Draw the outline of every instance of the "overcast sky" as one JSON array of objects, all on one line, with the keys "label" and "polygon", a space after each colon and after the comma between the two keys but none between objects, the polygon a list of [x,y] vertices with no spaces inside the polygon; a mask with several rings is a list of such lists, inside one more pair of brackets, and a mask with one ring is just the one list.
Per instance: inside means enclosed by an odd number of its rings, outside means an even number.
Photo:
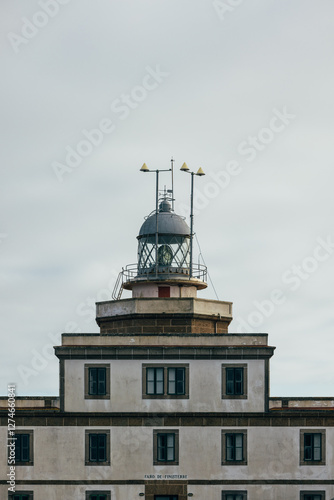
[{"label": "overcast sky", "polygon": [[[334,271],[333,184],[334,1],[330,0],[223,0],[214,2],[210,0],[2,0],[0,6],[2,77],[0,83],[2,160],[0,239],[1,279],[1,393],[5,395],[7,383],[16,381],[18,395],[58,395],[58,361],[51,352],[63,332],[97,332],[94,302],[110,299],[116,275],[124,265],[136,262],[137,234],[145,216],[155,208],[154,175],[138,172],[143,162],[153,169],[169,168],[171,155],[175,160],[175,192],[177,210],[184,215],[189,204],[190,177],[178,170],[185,160],[192,171],[202,167],[207,176],[195,179],[195,230],[219,300],[234,302],[232,332],[268,332],[269,344],[277,347],[271,363],[271,396],[334,396],[333,338],[333,275]],[[211,285],[199,297],[216,299]],[[169,184],[169,174],[161,174],[161,186]]]}]

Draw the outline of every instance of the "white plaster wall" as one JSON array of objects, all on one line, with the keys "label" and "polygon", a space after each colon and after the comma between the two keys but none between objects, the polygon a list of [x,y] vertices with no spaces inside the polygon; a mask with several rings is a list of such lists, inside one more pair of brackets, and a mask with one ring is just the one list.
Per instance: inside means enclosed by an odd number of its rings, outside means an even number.
[{"label": "white plaster wall", "polygon": [[[175,427],[179,432],[179,466],[153,466],[153,429],[163,429],[155,425],[152,419],[152,427],[99,427],[100,430],[110,429],[111,466],[85,466],[85,431],[88,427],[29,427],[34,433],[34,466],[16,466],[16,480],[50,480],[54,479],[67,480],[145,480],[145,475],[170,474],[187,475],[189,479],[260,480],[326,480],[334,478],[333,444],[334,440],[334,428],[326,428],[326,466],[299,466],[299,428],[277,427],[247,427],[248,453],[248,465],[240,466],[221,466],[221,431],[229,429],[220,427]],[[5,478],[7,472],[6,447],[2,445],[1,462],[1,478]],[[6,443],[3,429],[0,437],[2,444]]]},{"label": "white plaster wall", "polygon": [[[140,298],[144,297],[149,298],[158,298],[158,285],[153,283],[151,284],[146,283],[144,284],[137,284],[133,286],[132,291],[132,298]],[[197,297],[197,288],[194,286],[170,285],[161,283],[162,286],[169,286],[170,290],[170,297],[174,298],[187,297]]]},{"label": "white plaster wall", "polygon": [[[186,360],[178,361],[168,360],[164,361],[160,360],[155,361],[145,360],[110,360],[111,388],[110,400],[84,399],[84,365],[91,363],[107,363],[109,360],[65,360],[65,411],[86,411],[99,412],[103,411],[124,412],[138,412],[147,411],[152,412],[167,411],[202,412],[206,411],[211,412],[223,411],[228,412],[264,412],[264,375],[265,365],[263,360],[254,360],[240,361],[248,364],[248,398],[237,400],[221,399],[222,388],[221,383],[222,364],[235,363],[235,361],[207,360]],[[189,363],[189,399],[142,399],[142,363],[159,364],[163,363],[172,364],[177,363]]]}]

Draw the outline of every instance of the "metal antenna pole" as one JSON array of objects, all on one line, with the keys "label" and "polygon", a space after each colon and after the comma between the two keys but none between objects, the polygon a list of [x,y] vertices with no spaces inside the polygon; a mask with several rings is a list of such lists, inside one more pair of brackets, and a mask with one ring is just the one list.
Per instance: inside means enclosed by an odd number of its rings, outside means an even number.
[{"label": "metal antenna pole", "polygon": [[192,262],[193,256],[193,219],[194,215],[193,214],[193,200],[194,180],[194,172],[191,172],[191,204],[190,223],[191,223],[190,232],[190,278],[192,278],[192,272],[193,266]]},{"label": "metal antenna pole", "polygon": [[156,225],[155,244],[155,271],[157,277],[158,275],[158,209],[159,189],[159,170],[156,170]]},{"label": "metal antenna pole", "polygon": [[174,160],[172,156],[171,161],[171,171],[172,187],[172,209],[174,212],[174,169]]}]

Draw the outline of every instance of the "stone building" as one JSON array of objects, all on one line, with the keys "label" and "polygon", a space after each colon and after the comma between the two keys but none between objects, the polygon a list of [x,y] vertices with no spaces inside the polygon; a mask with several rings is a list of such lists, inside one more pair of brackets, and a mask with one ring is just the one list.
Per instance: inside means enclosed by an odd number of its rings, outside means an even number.
[{"label": "stone building", "polygon": [[[232,303],[202,299],[196,295],[206,286],[206,268],[190,261],[191,231],[183,218],[175,214],[166,196],[160,201],[159,209],[146,218],[138,235],[138,263],[123,270],[113,300],[96,304],[96,320],[101,332],[97,334],[62,334],[62,345],[54,348],[60,367],[60,397],[19,397],[16,402],[15,425],[15,493],[9,491],[9,449],[7,397],[0,398],[1,413],[0,498],[16,500],[134,500],[140,497],[150,500],[204,500],[332,500],[334,496],[334,398],[271,398],[269,394],[270,359],[276,350],[268,342],[268,334],[236,334],[228,332],[232,317]],[[121,299],[121,289],[132,290],[132,298]]]}]

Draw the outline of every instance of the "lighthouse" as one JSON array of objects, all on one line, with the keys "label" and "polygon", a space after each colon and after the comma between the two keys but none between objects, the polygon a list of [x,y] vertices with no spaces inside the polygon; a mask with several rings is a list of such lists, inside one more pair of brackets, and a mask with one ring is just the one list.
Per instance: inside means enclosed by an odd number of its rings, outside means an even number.
[{"label": "lighthouse", "polygon": [[[204,176],[203,170],[199,169],[197,173],[191,172],[192,176],[191,180],[190,227],[184,218],[174,211],[174,188],[159,192],[159,173],[163,171],[173,172],[173,162],[170,170],[153,170],[156,174],[156,208],[145,217],[137,236],[138,244],[137,263],[124,266],[118,277],[113,294],[113,300],[97,304],[97,321],[102,333],[127,333],[140,331],[144,333],[170,333],[174,332],[193,333],[227,333],[228,326],[232,319],[232,303],[226,302],[200,299],[197,292],[207,287],[207,266],[193,261],[193,183],[194,175]],[[132,299],[121,299],[123,289],[132,291]],[[187,172],[189,167],[184,163],[181,170]],[[146,172],[150,171],[144,163],[141,171]]]}]

